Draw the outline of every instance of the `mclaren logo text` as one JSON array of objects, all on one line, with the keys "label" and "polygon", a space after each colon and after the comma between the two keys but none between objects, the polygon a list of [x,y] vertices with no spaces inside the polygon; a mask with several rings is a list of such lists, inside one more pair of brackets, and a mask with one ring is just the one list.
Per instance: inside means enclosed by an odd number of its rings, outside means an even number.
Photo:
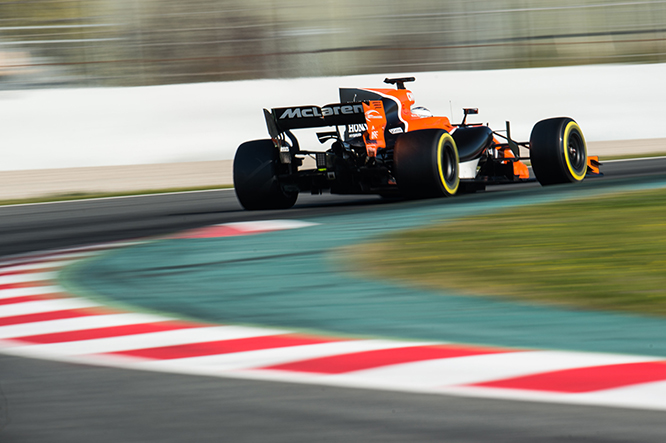
[{"label": "mclaren logo text", "polygon": [[315,106],[309,107],[305,107],[289,108],[285,110],[279,118],[280,120],[284,119],[303,118],[320,118],[334,115],[363,114],[363,104],[356,104],[354,105],[341,105],[327,106],[320,108]]}]

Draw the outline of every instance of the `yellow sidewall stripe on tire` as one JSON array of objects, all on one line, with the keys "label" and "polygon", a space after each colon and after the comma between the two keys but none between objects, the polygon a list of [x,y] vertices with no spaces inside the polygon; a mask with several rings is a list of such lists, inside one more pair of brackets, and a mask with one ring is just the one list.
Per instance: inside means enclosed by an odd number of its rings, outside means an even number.
[{"label": "yellow sidewall stripe on tire", "polygon": [[583,149],[585,152],[585,157],[587,160],[587,156],[586,143],[582,131],[577,123],[572,121],[567,124],[565,130],[563,140],[564,155],[565,159],[568,169],[572,176],[576,181],[581,181],[585,176],[587,167],[583,168],[582,173],[578,174],[573,168],[571,162],[569,158],[568,143],[568,139],[571,131],[576,128],[580,136],[583,143]]},{"label": "yellow sidewall stripe on tire", "polygon": [[459,160],[457,148],[454,140],[450,134],[447,133],[441,136],[438,143],[437,152],[437,164],[441,181],[447,193],[452,195],[456,193],[459,186],[459,181],[457,173],[455,179],[455,185],[453,188],[449,186],[445,179],[444,170],[442,162],[442,155],[445,143],[447,140],[449,140],[454,149],[456,166],[458,164]]}]

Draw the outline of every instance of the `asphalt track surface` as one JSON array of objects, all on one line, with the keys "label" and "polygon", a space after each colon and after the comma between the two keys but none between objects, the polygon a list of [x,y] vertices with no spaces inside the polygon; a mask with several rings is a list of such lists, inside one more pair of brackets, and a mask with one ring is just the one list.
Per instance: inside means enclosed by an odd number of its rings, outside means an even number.
[{"label": "asphalt track surface", "polygon": [[[559,441],[612,442],[665,441],[666,431],[664,412],[464,398],[266,382],[148,373],[0,356],[0,442],[156,442],[209,441],[278,442],[311,441],[395,441],[508,442]],[[375,197],[301,196],[296,207],[287,211],[242,212],[231,190],[0,208],[0,256],[32,251],[163,234],[216,223],[262,219],[299,219],[348,212],[368,212],[371,217],[381,216],[382,209],[402,205],[399,201],[383,201]],[[666,174],[666,159],[606,163],[604,178],[589,181],[589,186],[604,186],[614,180],[641,181]],[[541,192],[536,184],[493,188],[487,192],[455,199],[501,198],[504,193]],[[448,204],[440,201],[421,204]]]}]

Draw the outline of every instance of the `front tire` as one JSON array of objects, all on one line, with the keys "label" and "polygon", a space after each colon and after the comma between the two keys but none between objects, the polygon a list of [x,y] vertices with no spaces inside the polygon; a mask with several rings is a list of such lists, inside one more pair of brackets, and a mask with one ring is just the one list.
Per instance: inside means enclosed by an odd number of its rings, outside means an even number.
[{"label": "front tire", "polygon": [[581,129],[577,123],[570,118],[561,117],[542,120],[533,127],[530,139],[530,157],[532,168],[537,179],[542,185],[547,185],[567,183],[576,183],[583,180],[587,171],[587,156],[586,143]]},{"label": "front tire", "polygon": [[394,150],[394,165],[396,180],[400,192],[411,198],[425,198],[449,196],[456,194],[459,187],[459,161],[458,152],[455,141],[449,133],[440,129],[429,129],[405,133],[397,138]]},{"label": "front tire", "polygon": [[278,151],[271,140],[256,140],[242,143],[236,152],[233,165],[233,175],[235,192],[240,203],[246,210],[287,209],[294,205],[299,194],[295,192],[284,192],[277,178],[278,156]]}]

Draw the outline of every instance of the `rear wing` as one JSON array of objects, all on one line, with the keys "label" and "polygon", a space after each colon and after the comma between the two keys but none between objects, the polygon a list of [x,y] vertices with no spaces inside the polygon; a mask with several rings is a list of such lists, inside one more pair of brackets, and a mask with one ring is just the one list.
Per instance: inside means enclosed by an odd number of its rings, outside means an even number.
[{"label": "rear wing", "polygon": [[292,129],[323,127],[326,126],[339,126],[353,124],[366,123],[363,102],[353,102],[351,103],[339,103],[326,105],[322,107],[314,106],[300,106],[285,108],[274,108],[269,111],[264,108],[264,113],[269,133],[273,139],[277,139],[279,135]]}]

